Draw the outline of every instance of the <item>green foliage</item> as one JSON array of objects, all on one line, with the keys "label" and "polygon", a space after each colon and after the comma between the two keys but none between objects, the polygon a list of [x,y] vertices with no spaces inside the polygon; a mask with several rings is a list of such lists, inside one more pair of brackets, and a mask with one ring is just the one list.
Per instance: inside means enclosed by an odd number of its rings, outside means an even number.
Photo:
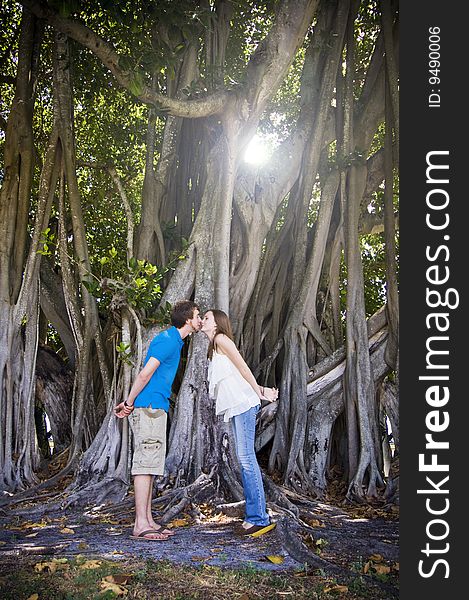
[{"label": "green foliage", "polygon": [[[360,242],[363,269],[365,300],[365,312],[367,318],[374,314],[386,301],[386,283],[385,260],[385,251],[384,234],[377,234],[361,236]],[[342,312],[345,316],[347,287],[346,266],[342,260],[341,269],[341,304]],[[398,238],[396,235],[396,242],[397,254],[399,249],[398,242]]]},{"label": "green foliage", "polygon": [[55,234],[51,233],[51,228],[49,227],[41,232],[40,244],[42,247],[36,253],[45,256],[51,256],[52,254],[51,246],[56,246],[56,238]]},{"label": "green foliage", "polygon": [[[115,247],[111,246],[103,255],[93,257],[93,263],[99,266],[99,275],[90,271],[82,283],[89,293],[99,299],[101,308],[108,307],[111,301],[119,298],[118,306],[123,303],[138,309],[145,309],[155,306],[162,294],[162,288],[160,284],[165,274],[174,269],[178,261],[186,259],[189,242],[183,238],[183,246],[181,250],[173,253],[165,267],[158,267],[145,260],[141,260],[131,257],[128,264],[124,263]],[[46,256],[51,256],[53,247],[57,245],[56,237],[48,226],[41,234],[40,247],[36,253]],[[157,319],[166,320],[170,306],[168,303],[157,312]],[[73,256],[68,257],[74,262]]]},{"label": "green foliage", "polygon": [[167,269],[160,269],[156,266],[146,261],[132,258],[127,266],[122,269],[121,265],[117,265],[118,257],[116,249],[112,247],[107,253],[98,258],[98,263],[103,267],[109,267],[112,273],[114,265],[119,267],[119,279],[107,277],[98,278],[92,275],[82,283],[91,294],[108,304],[116,295],[124,302],[135,308],[146,308],[152,305],[160,298],[162,290],[159,283]]},{"label": "green foliage", "polygon": [[265,0],[258,2],[251,2],[246,0],[242,0],[233,4],[233,16],[231,22],[231,27],[227,50],[227,62],[228,70],[232,79],[239,82],[244,78],[244,69],[250,57],[269,30],[272,24],[273,16],[273,10],[275,2],[271,0]]},{"label": "green foliage", "polygon": [[80,9],[80,4],[79,0],[49,0],[49,3],[52,8],[56,10],[61,17],[66,18],[70,17],[74,13]]},{"label": "green foliage", "polygon": [[[114,245],[103,255],[94,257],[94,262],[101,266],[101,273],[99,277],[92,273],[82,283],[90,293],[99,299],[101,307],[109,306],[112,301],[116,307],[125,304],[137,309],[147,309],[155,307],[162,295],[161,281],[168,272],[174,268],[178,261],[185,259],[189,243],[185,239],[182,250],[172,255],[166,266],[159,267],[144,260],[139,260],[133,257],[129,260],[128,264],[123,264]],[[167,305],[158,311],[158,318],[166,319]],[[109,275],[105,276],[105,270]]]},{"label": "green foliage", "polygon": [[[196,600],[211,598],[252,597],[265,600],[283,596],[308,600],[344,599],[349,600],[372,600],[379,597],[388,600],[396,595],[390,585],[388,590],[379,589],[370,582],[369,578],[357,577],[353,580],[347,580],[348,593],[327,592],[323,589],[338,584],[337,579],[329,576],[321,569],[309,569],[306,565],[303,569],[272,571],[240,560],[238,564],[229,568],[225,565],[214,565],[204,559],[201,565],[185,565],[166,560],[138,559],[127,554],[118,561],[105,559],[100,554],[66,559],[46,557],[29,563],[22,557],[16,560],[15,567],[6,568],[2,581],[5,600],[39,597],[49,600],[105,600],[109,598],[141,598],[145,600],[156,598],[188,600],[192,598]],[[104,590],[106,581],[115,581],[114,591]]]},{"label": "green foliage", "polygon": [[336,168],[342,171],[344,171],[351,166],[356,165],[363,165],[366,161],[366,157],[363,152],[356,150],[345,156],[344,154],[337,150],[336,144],[331,144],[329,150],[329,154],[328,165],[330,169]]},{"label": "green foliage", "polygon": [[46,335],[44,341],[48,347],[54,350],[61,358],[64,363],[68,363],[68,357],[61,339],[57,331],[50,322],[47,325],[47,330]]},{"label": "green foliage", "polygon": [[360,91],[363,85],[375,45],[381,26],[378,4],[377,0],[369,0],[360,3],[359,10],[355,23],[355,76],[356,94],[358,98]]},{"label": "green foliage", "polygon": [[130,344],[127,344],[121,341],[120,343],[116,345],[116,349],[118,356],[119,360],[133,367],[133,363],[131,359],[131,348]]},{"label": "green foliage", "polygon": [[157,307],[153,314],[151,319],[149,319],[149,323],[170,324],[170,319],[172,306],[168,301],[163,305]]},{"label": "green foliage", "polygon": [[[197,46],[199,75],[184,90],[188,97],[196,98],[206,94],[211,82],[233,88],[246,84],[246,65],[272,25],[278,4],[276,0],[234,2],[224,66],[207,64],[204,43],[216,24],[217,15],[214,1],[200,5],[189,0],[149,2],[145,0],[101,0],[81,4],[75,0],[51,0],[51,5],[63,16],[77,15],[85,24],[115,46],[119,56],[119,65],[132,80],[130,91],[121,89],[111,74],[90,51],[71,40],[71,54],[78,181],[90,259],[91,271],[83,284],[98,298],[100,311],[108,312],[118,300],[140,310],[152,312],[161,297],[165,276],[173,267],[174,261],[164,267],[132,259],[127,265],[126,254],[127,222],[120,198],[106,169],[109,164],[114,165],[123,184],[134,215],[135,224],[139,222],[146,153],[146,142],[149,123],[149,107],[135,99],[153,78],[156,91],[166,94],[178,72],[182,57],[189,48]],[[296,55],[282,84],[261,119],[258,130],[275,147],[294,131],[300,111],[300,89],[308,38]],[[42,47],[33,119],[35,150],[39,158],[44,157],[53,121],[53,29],[46,26]],[[372,0],[361,3],[355,24],[356,44],[356,73],[355,79],[357,106],[380,27],[378,2]],[[385,300],[384,243],[381,235],[363,237],[362,247],[367,315],[372,314]],[[21,6],[9,0],[0,6],[0,16],[5,25],[0,33],[0,55],[6,53],[3,74],[14,77],[17,65],[17,38],[15,32],[20,22]],[[161,212],[165,240],[169,247],[182,247],[182,251],[171,258],[177,261],[185,256],[187,242],[180,239],[171,209],[168,218],[164,208]],[[51,223],[42,234],[39,253],[50,258],[59,268],[54,209]],[[338,155],[335,141],[330,144],[328,167],[344,169],[367,158],[357,151],[346,157]],[[167,111],[156,106],[156,119],[150,122],[156,133],[154,161],[157,165]],[[14,85],[3,84],[0,97],[0,116],[6,120],[13,99]],[[308,228],[316,223],[320,199],[319,182],[313,193],[308,213]],[[31,217],[33,223],[41,163],[39,159],[35,168]],[[370,199],[370,211],[382,216],[382,190]],[[385,129],[381,126],[375,136],[370,154],[382,148]],[[277,230],[283,225],[288,207],[288,194],[278,211]],[[155,319],[168,319],[168,306],[159,311]],[[72,225],[67,222],[69,245],[73,248]],[[346,292],[346,273],[343,268],[343,298]],[[0,151],[3,151],[3,135],[0,128]],[[224,79],[217,77],[223,71]]]},{"label": "green foliage", "polygon": [[300,113],[300,99],[301,79],[305,56],[306,44],[298,52],[295,57],[282,84],[273,99],[272,99],[259,124],[259,130],[266,136],[274,137],[278,144],[289,136],[294,128]]}]

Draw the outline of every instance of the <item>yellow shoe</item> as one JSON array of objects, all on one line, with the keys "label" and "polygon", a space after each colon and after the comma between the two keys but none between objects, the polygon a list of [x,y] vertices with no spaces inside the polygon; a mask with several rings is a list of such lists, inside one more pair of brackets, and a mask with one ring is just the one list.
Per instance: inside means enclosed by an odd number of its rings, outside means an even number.
[{"label": "yellow shoe", "polygon": [[267,525],[253,525],[247,528],[242,528],[241,535],[248,535],[252,537],[258,537],[272,530],[276,527],[276,523],[271,523]]}]

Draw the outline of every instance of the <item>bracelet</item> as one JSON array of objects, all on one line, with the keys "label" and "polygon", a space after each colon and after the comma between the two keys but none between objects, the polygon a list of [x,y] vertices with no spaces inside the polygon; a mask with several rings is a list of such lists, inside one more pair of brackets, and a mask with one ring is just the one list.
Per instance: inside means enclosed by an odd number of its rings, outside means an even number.
[{"label": "bracelet", "polygon": [[134,407],[133,403],[132,405],[128,404],[126,400],[124,400],[124,407],[133,409]]}]

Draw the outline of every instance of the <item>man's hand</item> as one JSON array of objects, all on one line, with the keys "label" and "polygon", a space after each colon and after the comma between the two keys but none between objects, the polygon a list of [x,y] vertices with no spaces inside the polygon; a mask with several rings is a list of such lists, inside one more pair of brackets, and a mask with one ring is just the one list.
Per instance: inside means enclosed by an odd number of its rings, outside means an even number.
[{"label": "man's hand", "polygon": [[127,404],[124,401],[120,403],[114,408],[114,414],[119,418],[123,418],[128,417],[133,411],[135,406]]}]

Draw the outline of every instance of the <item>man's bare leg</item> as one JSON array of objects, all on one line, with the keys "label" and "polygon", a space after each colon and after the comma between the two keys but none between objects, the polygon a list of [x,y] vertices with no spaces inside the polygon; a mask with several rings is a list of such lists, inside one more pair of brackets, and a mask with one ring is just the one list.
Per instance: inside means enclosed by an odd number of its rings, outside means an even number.
[{"label": "man's bare leg", "polygon": [[133,532],[135,536],[145,531],[152,530],[155,532],[151,534],[145,534],[145,538],[156,539],[167,539],[167,536],[159,532],[157,532],[153,526],[153,519],[148,517],[149,511],[151,514],[151,504],[153,477],[152,475],[134,475],[135,518],[135,523]]},{"label": "man's bare leg", "polygon": [[168,536],[174,535],[176,533],[169,529],[163,528],[162,530],[162,526],[154,520],[152,513],[152,504],[153,488],[154,476],[150,476],[152,477],[148,492],[149,492],[147,506],[148,507],[147,514],[147,519],[153,529]]}]

